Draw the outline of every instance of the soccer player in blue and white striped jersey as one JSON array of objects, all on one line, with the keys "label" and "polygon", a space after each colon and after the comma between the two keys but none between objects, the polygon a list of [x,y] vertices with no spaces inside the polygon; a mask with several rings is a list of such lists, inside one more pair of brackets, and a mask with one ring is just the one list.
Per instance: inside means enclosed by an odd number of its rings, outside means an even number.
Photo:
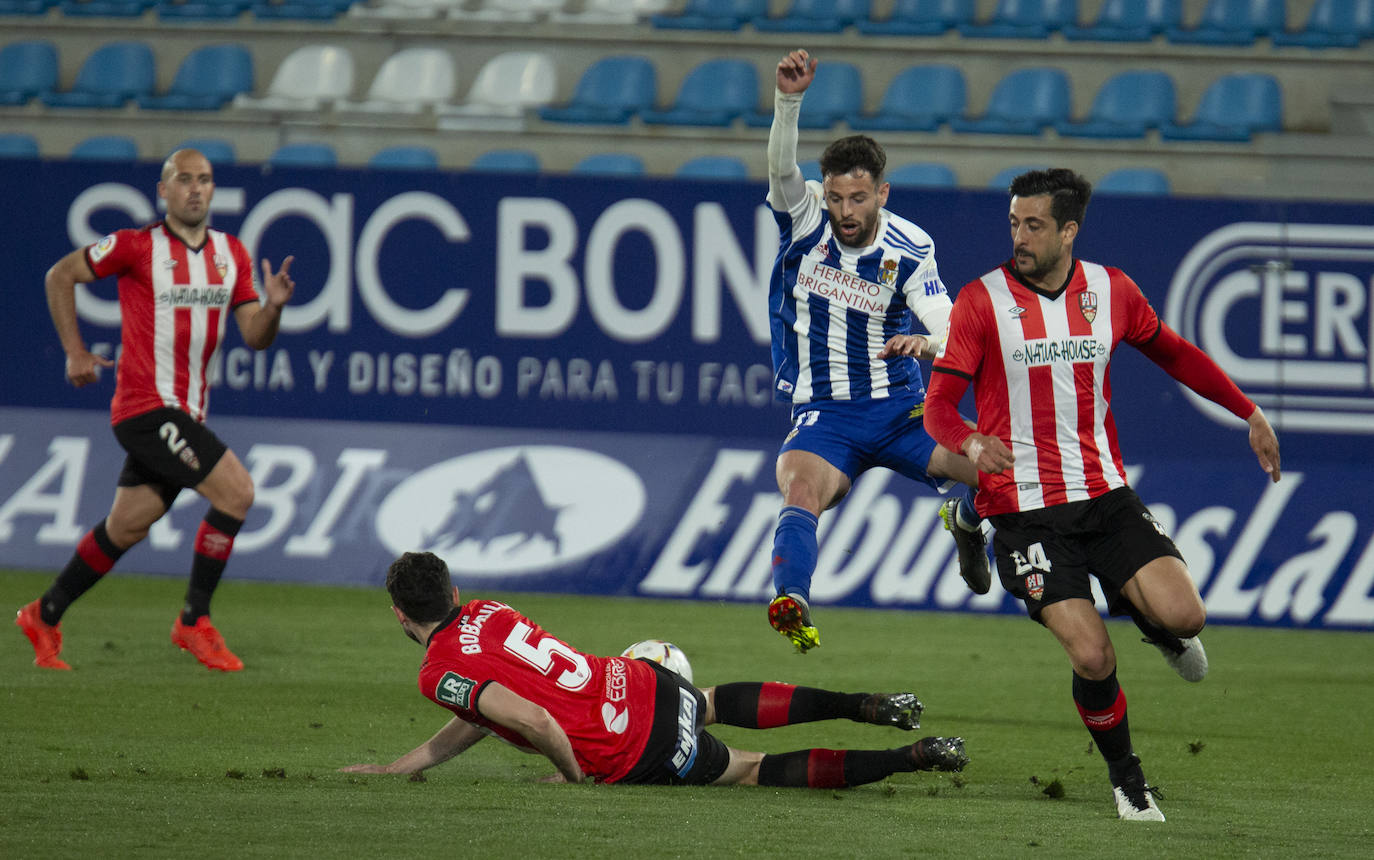
[{"label": "soccer player in blue and white striped jersey", "polygon": [[[794,426],[782,444],[775,471],[784,499],[775,534],[772,572],[777,596],[769,606],[770,623],[803,652],[820,643],[809,609],[811,581],[818,557],[817,530],[819,514],[839,503],[861,472],[880,465],[946,493],[956,482],[976,487],[977,471],[966,457],[938,446],[922,427],[924,384],[916,358],[933,359],[945,337],[953,305],[939,276],[932,239],[920,226],[885,209],[889,186],[882,180],[887,156],[873,139],[858,135],[832,142],[820,159],[822,182],[805,181],[797,164],[798,118],[804,93],[814,79],[817,61],[798,49],[779,61],[773,123],[768,144],[769,204],[780,227],[781,248],[772,273],[769,296],[775,395],[792,404]],[[965,552],[961,545],[961,572],[972,589],[984,594],[991,583],[986,552]],[[974,511],[970,488],[964,517]],[[914,331],[913,318],[919,319],[925,334]]]}]

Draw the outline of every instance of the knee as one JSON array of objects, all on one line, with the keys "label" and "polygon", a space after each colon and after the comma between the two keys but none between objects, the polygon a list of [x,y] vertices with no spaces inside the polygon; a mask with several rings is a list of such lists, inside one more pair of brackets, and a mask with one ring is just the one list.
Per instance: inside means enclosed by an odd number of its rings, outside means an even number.
[{"label": "knee", "polygon": [[1176,618],[1170,626],[1171,632],[1182,638],[1188,638],[1196,636],[1201,632],[1206,623],[1206,609],[1200,602],[1193,606],[1189,607]]},{"label": "knee", "polygon": [[106,517],[106,534],[115,545],[122,550],[127,550],[145,538],[149,534],[150,526],[146,525],[123,522],[112,517]]},{"label": "knee", "polygon": [[1070,656],[1074,671],[1079,675],[1090,680],[1101,680],[1109,676],[1116,668],[1115,653],[1109,642],[1104,645],[1096,645],[1092,647],[1076,649]]},{"label": "knee", "polygon": [[251,479],[245,474],[243,481],[236,484],[225,501],[232,507],[224,511],[239,519],[245,519],[254,501],[255,495],[255,490]]}]

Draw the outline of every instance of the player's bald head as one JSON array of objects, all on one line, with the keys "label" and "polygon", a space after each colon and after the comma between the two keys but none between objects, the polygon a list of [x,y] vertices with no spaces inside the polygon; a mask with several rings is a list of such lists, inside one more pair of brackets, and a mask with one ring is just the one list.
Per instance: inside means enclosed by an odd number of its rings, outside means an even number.
[{"label": "player's bald head", "polygon": [[194,174],[211,173],[212,169],[208,160],[201,152],[192,148],[186,148],[175,151],[169,155],[163,165],[161,173],[161,181],[166,182],[179,173],[189,173]]}]

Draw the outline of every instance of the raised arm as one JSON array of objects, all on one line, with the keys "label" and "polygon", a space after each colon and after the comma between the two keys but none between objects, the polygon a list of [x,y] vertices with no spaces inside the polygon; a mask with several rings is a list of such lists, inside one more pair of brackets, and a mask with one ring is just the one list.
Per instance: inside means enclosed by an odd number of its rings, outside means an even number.
[{"label": "raised arm", "polygon": [[85,248],[79,248],[66,255],[49,269],[45,277],[45,291],[50,314],[66,356],[66,375],[74,386],[81,387],[97,381],[100,367],[114,367],[113,360],[89,352],[80,333],[76,309],[75,294],[75,283],[88,283],[97,279],[87,259]]},{"label": "raised arm", "polygon": [[235,317],[246,344],[252,348],[259,350],[266,349],[274,341],[279,328],[282,308],[292,296],[295,284],[289,275],[289,269],[294,258],[290,255],[283,260],[280,271],[274,274],[270,262],[262,259],[263,284],[266,301],[262,303],[244,303],[235,308]]},{"label": "raised arm", "polygon": [[454,717],[434,735],[424,743],[387,765],[364,763],[347,766],[339,769],[344,772],[384,774],[410,774],[435,766],[458,755],[486,736],[482,729],[458,717]]},{"label": "raised arm", "polygon": [[797,164],[798,119],[803,95],[813,80],[817,63],[805,50],[794,50],[787,55],[778,63],[773,118],[768,145],[769,204],[777,211],[790,211],[806,194],[805,181]]}]

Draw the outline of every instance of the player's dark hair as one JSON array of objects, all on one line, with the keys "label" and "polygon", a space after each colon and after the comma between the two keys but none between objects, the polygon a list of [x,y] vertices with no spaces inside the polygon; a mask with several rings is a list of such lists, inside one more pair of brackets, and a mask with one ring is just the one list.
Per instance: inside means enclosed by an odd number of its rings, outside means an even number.
[{"label": "player's dark hair", "polygon": [[1015,177],[1010,184],[1008,191],[1011,196],[1026,197],[1051,194],[1051,214],[1059,227],[1072,220],[1082,226],[1092,190],[1091,184],[1082,176],[1067,168],[1052,168],[1045,170],[1033,170]]},{"label": "player's dark hair", "polygon": [[453,610],[452,583],[446,563],[431,552],[405,552],[388,567],[385,585],[394,605],[413,621],[422,623],[442,621]]},{"label": "player's dark hair", "polygon": [[868,172],[874,181],[875,187],[881,184],[887,161],[885,151],[873,138],[863,135],[853,135],[835,141],[826,148],[821,157],[819,163],[822,176],[845,175],[857,169]]}]

